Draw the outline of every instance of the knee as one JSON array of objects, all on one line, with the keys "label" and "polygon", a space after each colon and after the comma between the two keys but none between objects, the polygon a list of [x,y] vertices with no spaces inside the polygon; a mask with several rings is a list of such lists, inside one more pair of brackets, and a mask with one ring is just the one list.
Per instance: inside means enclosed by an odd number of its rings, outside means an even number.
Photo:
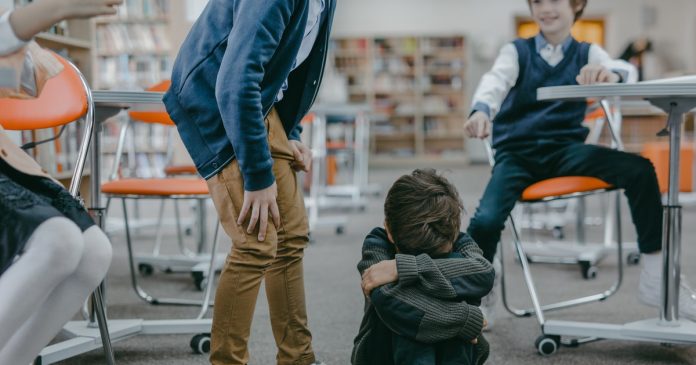
[{"label": "knee", "polygon": [[91,286],[96,286],[105,276],[111,264],[112,258],[112,247],[109,240],[102,230],[94,226],[84,232],[82,235],[84,247],[79,265],[74,273],[84,282],[89,282]]},{"label": "knee", "polygon": [[477,212],[470,222],[469,229],[470,233],[475,231],[475,234],[482,234],[499,233],[503,229],[504,223],[507,217],[498,215],[483,211],[477,211]]},{"label": "knee", "polygon": [[640,156],[636,156],[626,174],[627,181],[630,185],[631,182],[636,183],[638,182],[642,184],[648,181],[653,181],[657,182],[657,178],[656,173],[654,166],[650,160],[646,158]]},{"label": "knee", "polygon": [[52,272],[58,276],[67,276],[75,271],[79,263],[84,247],[84,242],[79,227],[67,218],[59,217],[49,219],[38,227],[30,239],[27,250],[40,250],[41,257],[45,257],[46,265],[52,268]]}]

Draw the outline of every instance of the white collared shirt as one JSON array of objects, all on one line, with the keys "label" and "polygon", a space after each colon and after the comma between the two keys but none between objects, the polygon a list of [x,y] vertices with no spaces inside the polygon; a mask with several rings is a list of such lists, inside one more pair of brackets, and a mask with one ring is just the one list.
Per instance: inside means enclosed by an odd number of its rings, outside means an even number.
[{"label": "white collared shirt", "polygon": [[11,54],[23,47],[27,44],[27,42],[20,40],[16,35],[10,23],[9,18],[12,12],[8,11],[0,16],[0,55],[6,55]]},{"label": "white collared shirt", "polygon": [[[308,16],[303,39],[299,50],[291,70],[293,70],[300,66],[309,56],[318,36],[320,23],[322,14],[325,8],[325,0],[310,0],[309,3]],[[288,87],[288,81],[285,80],[276,98],[276,102],[282,100],[285,91]]]},{"label": "white collared shirt", "polygon": [[[492,69],[483,75],[472,100],[472,109],[486,112],[487,107],[490,120],[494,119],[509,91],[515,86],[519,73],[519,63],[517,50],[512,42],[502,47]],[[630,83],[637,81],[637,69],[629,63],[622,60],[613,60],[606,51],[596,44],[592,44],[589,49],[588,64],[599,64],[622,75],[623,82]],[[540,55],[549,65],[554,66],[563,60],[565,50],[568,46],[566,42],[554,46],[548,43],[537,41],[537,49]]]}]

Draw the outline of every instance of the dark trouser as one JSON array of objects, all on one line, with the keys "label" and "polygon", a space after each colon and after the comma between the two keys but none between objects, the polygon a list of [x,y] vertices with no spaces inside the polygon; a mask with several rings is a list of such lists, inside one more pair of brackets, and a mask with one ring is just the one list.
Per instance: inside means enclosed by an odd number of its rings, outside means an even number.
[{"label": "dark trouser", "polygon": [[394,365],[466,365],[475,364],[476,359],[475,346],[460,338],[455,338],[432,344],[416,342],[394,334],[392,337],[392,345],[394,353]]},{"label": "dark trouser", "polygon": [[486,258],[491,261],[495,255],[498,242],[506,220],[525,188],[541,180],[562,176],[584,176],[595,177],[624,190],[629,203],[632,218],[637,230],[639,250],[643,253],[649,253],[661,250],[662,220],[661,199],[654,167],[649,160],[637,155],[618,151],[599,146],[579,143],[539,142],[525,145],[499,149],[496,154],[496,162],[492,171],[492,175],[468,228],[468,232],[482,249]]}]

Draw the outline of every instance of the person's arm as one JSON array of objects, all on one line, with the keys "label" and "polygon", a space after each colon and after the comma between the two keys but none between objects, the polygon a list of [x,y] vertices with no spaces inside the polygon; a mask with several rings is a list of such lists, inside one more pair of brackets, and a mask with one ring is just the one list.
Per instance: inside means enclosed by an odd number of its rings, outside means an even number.
[{"label": "person's arm", "polygon": [[415,341],[426,343],[434,343],[457,337],[467,342],[472,341],[480,335],[484,326],[484,320],[481,310],[476,306],[470,305],[463,301],[451,301],[430,297],[416,286],[406,286],[396,283],[382,286],[373,290],[370,295],[371,304],[381,320],[390,330],[399,335]]},{"label": "person's arm", "polygon": [[594,44],[590,46],[588,58],[588,64],[583,67],[576,78],[577,82],[582,85],[601,83],[631,83],[636,82],[638,77],[636,68],[628,62],[621,60],[615,60],[610,57],[607,52],[600,47]]},{"label": "person's arm", "polygon": [[378,286],[397,281],[400,286],[418,286],[423,293],[431,297],[454,301],[466,300],[470,303],[476,303],[492,289],[495,274],[492,265],[483,257],[482,252],[476,243],[465,233],[461,233],[455,244],[454,251],[446,258],[434,259],[424,254],[416,256],[395,253],[393,247],[383,230],[376,229],[367,237],[363,246],[363,259],[358,267],[363,279],[363,288],[366,294]]},{"label": "person's arm", "polygon": [[459,301],[464,300],[471,304],[479,304],[481,298],[489,293],[492,288],[495,275],[492,265],[484,258],[481,250],[475,242],[466,234],[461,235],[458,250],[450,254],[447,258],[433,259],[427,255],[397,255],[396,259],[399,285],[416,285],[428,296],[442,299]]},{"label": "person's arm", "polygon": [[593,43],[590,47],[588,58],[588,63],[593,64],[598,64],[611,71],[617,74],[620,78],[619,82],[626,83],[635,83],[638,79],[638,73],[636,67],[627,61],[620,59],[613,59],[603,48]]},{"label": "person's arm", "polygon": [[37,34],[58,22],[65,19],[80,18],[87,18],[100,15],[111,15],[116,14],[116,6],[121,4],[123,0],[38,0],[16,9],[11,14],[9,20],[16,36],[21,40],[28,41]]},{"label": "person's arm", "polygon": [[243,0],[238,2],[234,12],[233,27],[228,37],[227,46],[216,81],[216,98],[226,133],[232,145],[243,176],[244,188],[244,200],[237,222],[242,225],[250,212],[247,233],[252,233],[258,226],[258,240],[264,241],[270,213],[276,227],[281,223],[276,199],[277,189],[272,169],[273,163],[268,143],[261,98],[261,84],[265,76],[265,69],[277,49],[294,12],[298,0]]},{"label": "person's arm", "polygon": [[494,119],[510,89],[516,84],[519,73],[519,65],[518,54],[514,44],[509,43],[502,47],[491,69],[483,75],[474,94],[472,105],[472,114],[477,111],[483,112],[490,120]]}]

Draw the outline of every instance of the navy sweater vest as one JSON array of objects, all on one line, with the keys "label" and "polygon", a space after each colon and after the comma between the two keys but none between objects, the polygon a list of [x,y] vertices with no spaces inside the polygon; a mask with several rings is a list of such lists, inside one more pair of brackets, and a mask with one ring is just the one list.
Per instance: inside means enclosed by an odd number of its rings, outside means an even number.
[{"label": "navy sweater vest", "polygon": [[510,145],[545,140],[570,141],[584,141],[589,130],[582,125],[586,109],[586,101],[537,101],[537,88],[550,86],[577,85],[576,78],[580,71],[588,62],[590,44],[574,40],[564,54],[562,61],[555,66],[551,66],[537,53],[534,38],[518,39],[513,42],[518,53],[519,65],[519,74],[516,84],[509,92],[493,122],[493,148],[503,148]]}]

